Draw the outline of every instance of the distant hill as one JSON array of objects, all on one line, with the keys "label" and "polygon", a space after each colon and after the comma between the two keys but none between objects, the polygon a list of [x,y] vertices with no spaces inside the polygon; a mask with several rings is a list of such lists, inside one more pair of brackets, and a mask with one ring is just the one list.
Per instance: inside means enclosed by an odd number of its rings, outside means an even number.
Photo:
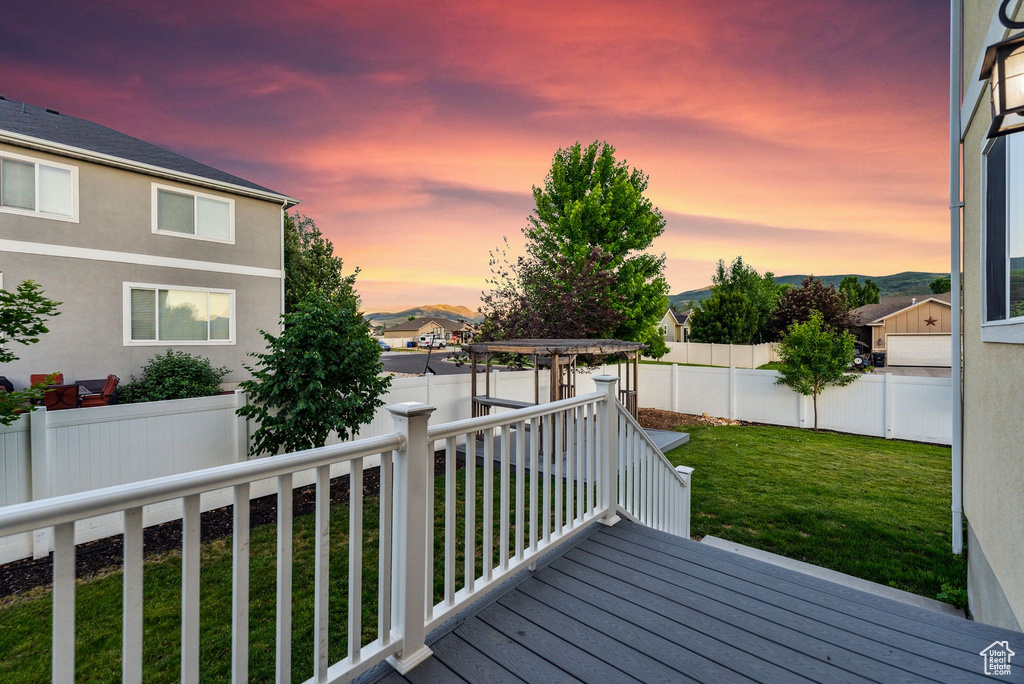
[{"label": "distant hill", "polygon": [[[815,276],[820,280],[838,287],[841,281],[849,275],[855,275],[862,281],[870,277],[879,287],[881,296],[913,295],[930,293],[929,283],[939,277],[948,277],[949,273],[933,273],[908,271],[884,276],[868,276],[853,274]],[[703,300],[710,295],[710,287],[682,292],[668,297],[672,303]],[[808,276],[805,275],[775,276],[775,283],[797,286]]]},{"label": "distant hill", "polygon": [[369,321],[374,326],[382,325],[389,327],[408,320],[410,316],[415,317],[427,317],[431,316],[447,318],[453,320],[464,320],[468,322],[478,322],[483,320],[483,316],[478,311],[474,311],[466,307],[441,304],[412,308],[398,312],[378,312],[364,314],[364,319]]}]

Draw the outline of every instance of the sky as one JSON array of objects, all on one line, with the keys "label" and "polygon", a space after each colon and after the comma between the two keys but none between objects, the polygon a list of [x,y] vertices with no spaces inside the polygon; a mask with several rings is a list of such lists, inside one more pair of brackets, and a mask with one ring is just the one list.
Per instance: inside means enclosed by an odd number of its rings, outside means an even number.
[{"label": "sky", "polygon": [[361,268],[358,285],[367,312],[441,303],[477,307],[488,273],[488,253],[506,237],[520,249],[534,185],[541,185],[557,148],[599,140],[615,146],[618,158],[650,175],[648,195],[666,217],[666,230],[651,249],[667,256],[666,275],[673,293],[709,284],[716,260],[740,256],[760,270],[792,273],[881,275],[906,270],[947,271],[948,6],[934,0],[696,0],[389,2],[238,0],[164,3],[111,0],[68,2],[37,0],[5,14],[0,45],[0,94],[110,126],[300,199],[299,211],[315,219],[349,269]]}]

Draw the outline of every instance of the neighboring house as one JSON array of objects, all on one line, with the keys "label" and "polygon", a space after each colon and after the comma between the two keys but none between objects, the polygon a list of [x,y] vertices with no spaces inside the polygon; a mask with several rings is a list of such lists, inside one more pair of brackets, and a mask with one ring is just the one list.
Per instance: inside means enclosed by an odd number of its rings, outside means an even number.
[{"label": "neighboring house", "polygon": [[680,313],[669,307],[659,324],[659,328],[666,342],[689,342],[690,327],[689,318],[692,313],[692,309]]},{"label": "neighboring house", "polygon": [[951,322],[950,293],[935,295],[881,297],[879,303],[862,306],[852,311],[853,324],[851,329],[858,339],[874,352],[886,352],[886,364],[898,366],[951,366],[950,342]]},{"label": "neighboring house", "polygon": [[[989,138],[992,115],[989,80],[981,80],[988,46],[1020,32],[1006,29],[998,18],[999,0],[953,0],[953,16],[963,16],[963,23],[953,21],[951,45],[955,68],[962,76],[951,84],[952,113],[950,161],[953,178],[951,201],[953,284],[956,292],[961,239],[958,233],[957,171],[962,157],[962,271],[962,386],[954,386],[954,437],[953,441],[954,533],[958,533],[960,500],[967,519],[968,588],[970,609],[978,621],[1019,630],[1024,628],[1024,382],[1024,132]],[[1024,20],[1019,0],[1010,3],[1010,15]],[[1020,116],[1010,114],[1006,123],[1019,126]],[[1016,75],[1020,68],[1012,63],[1007,72]],[[962,421],[960,415],[958,391],[962,391]],[[952,377],[961,375],[956,363]],[[955,338],[954,354],[961,349]],[[958,477],[962,466],[962,490]]]},{"label": "neighboring house", "polygon": [[27,279],[37,280],[48,297],[60,301],[60,315],[48,323],[50,330],[38,344],[16,349],[21,359],[0,369],[17,387],[27,384],[30,373],[62,372],[67,380],[104,377],[111,372],[126,380],[154,355],[169,347],[207,356],[215,366],[228,366],[228,383],[243,379],[246,354],[266,347],[259,330],[278,330],[283,298],[283,212],[297,200],[92,122],[26,104],[0,99],[0,267],[7,290]]},{"label": "neighboring house", "polygon": [[413,338],[423,335],[431,335],[443,337],[447,339],[463,337],[472,331],[472,327],[469,323],[438,317],[419,317],[410,321],[406,321],[385,329],[381,336],[385,338]]}]

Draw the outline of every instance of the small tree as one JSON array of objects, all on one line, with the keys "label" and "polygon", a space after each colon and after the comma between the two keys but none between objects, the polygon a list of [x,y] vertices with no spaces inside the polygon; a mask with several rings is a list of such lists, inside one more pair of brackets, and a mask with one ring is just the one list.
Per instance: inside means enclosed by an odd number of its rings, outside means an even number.
[{"label": "small tree", "polygon": [[381,377],[380,348],[359,311],[359,301],[353,289],[355,275],[346,277],[348,294],[331,295],[318,288],[309,290],[294,310],[283,315],[284,330],[279,337],[261,330],[267,344],[267,352],[249,354],[257,360],[255,367],[245,367],[254,377],[239,384],[249,393],[250,403],[238,410],[238,414],[259,422],[251,449],[252,454],[277,454],[281,449],[291,451],[323,446],[331,432],[336,431],[342,440],[352,437],[360,426],[372,420],[376,409],[384,404],[382,397],[390,385],[390,377]]},{"label": "small tree", "polygon": [[800,287],[787,289],[782,294],[775,310],[769,318],[768,327],[770,339],[780,340],[794,323],[802,323],[809,320],[812,312],[817,311],[821,316],[824,325],[834,331],[846,330],[852,323],[845,295],[831,285],[826,285],[812,276],[805,279]]},{"label": "small tree", "polygon": [[929,288],[933,294],[943,294],[951,291],[951,277],[941,277],[929,282]]},{"label": "small tree", "polygon": [[[58,307],[59,302],[44,297],[41,287],[32,280],[25,280],[12,292],[0,288],[0,363],[9,363],[20,358],[7,345],[13,342],[24,345],[36,344],[41,335],[49,331],[44,322],[45,319],[59,315]],[[41,398],[45,382],[24,390],[10,392],[0,391],[0,425],[11,425],[22,412],[29,409],[31,400]]]},{"label": "small tree", "polygon": [[814,429],[818,428],[817,398],[826,386],[844,386],[855,381],[857,376],[846,372],[854,358],[854,337],[847,331],[836,331],[826,326],[820,313],[815,311],[806,322],[792,324],[779,345],[779,353],[781,360],[777,384],[784,384],[803,396],[812,396],[814,409]]},{"label": "small tree", "polygon": [[744,295],[738,292],[716,292],[702,302],[690,317],[690,339],[697,342],[724,344],[749,344],[758,330],[758,312],[756,306]]},{"label": "small tree", "polygon": [[338,294],[347,294],[352,285],[342,272],[343,260],[335,256],[332,242],[323,235],[312,218],[297,213],[293,216],[286,213],[284,223],[285,301],[285,312],[292,312],[312,289],[320,289],[329,295]]}]

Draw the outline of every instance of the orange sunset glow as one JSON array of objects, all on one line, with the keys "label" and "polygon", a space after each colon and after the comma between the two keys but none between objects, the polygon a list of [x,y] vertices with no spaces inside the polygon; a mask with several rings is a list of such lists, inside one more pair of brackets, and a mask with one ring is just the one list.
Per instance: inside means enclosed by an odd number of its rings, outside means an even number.
[{"label": "orange sunset glow", "polygon": [[358,286],[367,312],[439,303],[477,306],[488,273],[488,252],[506,236],[517,246],[532,204],[531,187],[542,182],[555,150],[578,141],[607,140],[622,158],[650,175],[649,195],[668,221],[654,249],[667,255],[667,277],[673,293],[707,285],[716,260],[741,255],[757,269],[788,273],[879,275],[906,270],[948,271],[946,184],[948,6],[922,0],[639,1],[623,2],[274,2],[255,0],[215,3],[86,2],[56,6],[44,0],[7,14],[0,50],[0,91],[8,97],[82,117],[164,146],[302,200],[297,210],[314,218],[349,268],[361,268]]}]

